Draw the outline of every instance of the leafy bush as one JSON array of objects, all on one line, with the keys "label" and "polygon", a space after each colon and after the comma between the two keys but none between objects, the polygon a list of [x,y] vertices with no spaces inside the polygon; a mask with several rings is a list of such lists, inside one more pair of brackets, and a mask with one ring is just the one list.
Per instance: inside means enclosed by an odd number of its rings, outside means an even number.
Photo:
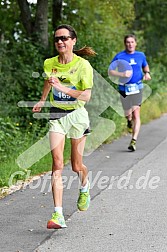
[{"label": "leafy bush", "polygon": [[[26,127],[26,120],[32,120],[32,115],[31,108],[22,108],[18,107],[18,101],[29,101],[38,100],[41,95],[43,84],[43,76],[42,78],[43,68],[42,70],[44,56],[43,56],[38,48],[28,41],[23,41],[21,42],[16,42],[9,45],[4,43],[0,50],[0,57],[3,58],[3,63],[0,70],[0,94],[1,92],[0,109],[1,117],[11,117],[21,125]],[[34,78],[33,72],[37,73],[38,78]]]},{"label": "leafy bush", "polygon": [[7,156],[12,154],[16,147],[16,141],[18,141],[19,136],[21,136],[20,131],[19,133],[19,128],[13,123],[9,117],[5,118],[0,118],[0,161],[4,161],[7,157]]}]

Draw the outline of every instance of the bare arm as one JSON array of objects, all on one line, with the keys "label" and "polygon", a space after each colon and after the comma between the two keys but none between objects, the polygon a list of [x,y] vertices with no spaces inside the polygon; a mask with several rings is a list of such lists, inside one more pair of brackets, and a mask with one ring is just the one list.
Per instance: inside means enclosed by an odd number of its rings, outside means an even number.
[{"label": "bare arm", "polygon": [[69,95],[70,96],[74,98],[76,98],[83,101],[88,102],[90,100],[91,94],[91,89],[87,89],[82,91],[76,90],[71,89],[67,87],[63,87],[63,91],[62,92]]},{"label": "bare arm", "polygon": [[127,77],[127,78],[131,77],[132,73],[132,70],[127,70],[123,72],[121,72],[114,70],[109,70],[109,75],[119,77]]},{"label": "bare arm", "polygon": [[144,67],[143,70],[143,71],[145,74],[143,78],[143,80],[151,80],[150,70],[148,65]]},{"label": "bare arm", "polygon": [[34,106],[32,110],[34,112],[40,112],[42,108],[43,107],[48,95],[50,91],[51,87],[47,79],[46,81],[45,79],[44,84],[42,95],[40,101],[36,104]]},{"label": "bare arm", "polygon": [[64,93],[74,98],[76,98],[83,101],[88,102],[90,100],[91,94],[91,89],[81,90],[83,91],[78,90],[74,90],[65,86],[60,83],[59,79],[55,78],[56,77],[51,77],[49,80],[50,85],[54,87],[55,89]]}]

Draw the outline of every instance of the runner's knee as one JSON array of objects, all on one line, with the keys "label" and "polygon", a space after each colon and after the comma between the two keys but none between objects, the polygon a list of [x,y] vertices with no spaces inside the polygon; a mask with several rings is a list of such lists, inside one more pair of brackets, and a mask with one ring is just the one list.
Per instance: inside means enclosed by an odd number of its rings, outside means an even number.
[{"label": "runner's knee", "polygon": [[59,171],[61,171],[62,173],[63,167],[64,165],[63,160],[53,158],[52,168],[52,172]]},{"label": "runner's knee", "polygon": [[82,171],[82,164],[79,162],[72,162],[72,170],[75,172],[80,173],[78,172]]}]

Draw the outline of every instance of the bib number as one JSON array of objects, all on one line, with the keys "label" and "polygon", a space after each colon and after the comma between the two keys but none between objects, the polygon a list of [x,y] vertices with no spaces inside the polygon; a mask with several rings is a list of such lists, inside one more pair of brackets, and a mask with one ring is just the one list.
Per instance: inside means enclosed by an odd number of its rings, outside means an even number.
[{"label": "bib number", "polygon": [[[77,99],[75,98],[74,98],[68,95],[63,93],[64,92],[57,91],[54,87],[53,92],[53,96],[55,101],[61,102],[62,100],[62,102],[67,101],[74,101]],[[69,88],[76,90],[76,87],[75,86],[73,86]]]},{"label": "bib number", "polygon": [[139,89],[137,84],[135,83],[131,84],[125,84],[125,91],[126,95],[130,95],[139,93]]}]

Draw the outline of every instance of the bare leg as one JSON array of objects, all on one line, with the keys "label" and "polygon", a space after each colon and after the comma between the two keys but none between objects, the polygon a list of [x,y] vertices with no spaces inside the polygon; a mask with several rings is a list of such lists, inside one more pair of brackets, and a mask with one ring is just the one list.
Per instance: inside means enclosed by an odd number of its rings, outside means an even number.
[{"label": "bare leg", "polygon": [[125,116],[127,120],[131,121],[132,119],[132,109],[127,110],[125,112]]},{"label": "bare leg", "polygon": [[62,207],[63,188],[62,179],[62,172],[64,164],[63,161],[63,154],[65,141],[65,137],[63,134],[52,132],[50,132],[50,142],[52,157],[52,189],[54,205],[56,207]]},{"label": "bare leg", "polygon": [[87,168],[83,163],[83,154],[86,138],[84,135],[82,138],[78,139],[71,139],[71,158],[72,170],[77,173],[81,180],[81,183],[83,187],[87,182],[87,178],[88,172]]},{"label": "bare leg", "polygon": [[75,173],[76,171],[78,175],[79,175],[82,187],[81,187],[77,203],[78,210],[82,211],[86,211],[89,207],[90,201],[89,187],[88,180],[88,172],[87,168],[83,163],[83,153],[85,144],[86,136],[85,136],[80,139],[71,139],[71,147],[72,145],[71,158],[72,168]]},{"label": "bare leg", "polygon": [[140,120],[140,106],[137,106],[133,107],[133,114],[132,112],[133,120],[133,131],[132,138],[136,140],[137,140],[138,135],[140,130],[141,121]]}]

